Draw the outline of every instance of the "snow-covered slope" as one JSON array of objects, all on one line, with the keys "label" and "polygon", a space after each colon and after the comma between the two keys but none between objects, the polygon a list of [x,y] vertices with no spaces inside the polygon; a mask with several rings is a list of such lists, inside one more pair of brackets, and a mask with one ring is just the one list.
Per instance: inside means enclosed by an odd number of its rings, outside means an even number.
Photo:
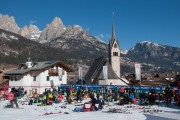
[{"label": "snow-covered slope", "polygon": [[25,26],[19,30],[18,34],[31,40],[38,41],[40,36],[41,32],[37,26],[35,25],[31,25],[33,24],[29,25],[29,27],[27,26]]},{"label": "snow-covered slope", "polygon": [[[104,110],[111,108],[121,109],[128,110],[132,113],[131,114],[123,113],[108,113],[100,111],[80,112],[73,112],[72,110],[78,106],[72,105],[67,105],[66,109],[59,107],[64,103],[57,104],[50,106],[37,106],[37,104],[31,105],[19,105],[21,109],[4,108],[2,107],[8,103],[8,101],[0,101],[0,119],[3,120],[86,120],[135,120],[178,120],[180,117],[180,109],[174,106],[169,107],[165,107],[151,106],[149,110],[153,109],[157,110],[161,110],[164,112],[155,113],[157,112],[145,113],[144,114],[143,109],[139,109],[139,107],[138,106],[131,108],[127,108],[127,105],[121,106],[110,106],[112,107],[105,106]],[[55,114],[46,115],[42,115],[46,113],[51,113],[50,112]],[[68,112],[70,114],[63,114],[64,112]],[[131,105],[134,106],[135,106],[135,105]]]}]

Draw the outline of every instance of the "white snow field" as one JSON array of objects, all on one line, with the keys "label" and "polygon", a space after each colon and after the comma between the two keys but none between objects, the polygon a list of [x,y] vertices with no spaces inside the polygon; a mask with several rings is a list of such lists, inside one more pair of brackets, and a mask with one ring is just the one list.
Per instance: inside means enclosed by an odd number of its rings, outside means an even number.
[{"label": "white snow field", "polygon": [[[12,108],[4,108],[4,106],[8,103],[7,99],[6,101],[0,101],[0,120],[180,120],[180,107],[174,106],[175,105],[170,105],[170,107],[164,106],[160,107],[155,105],[151,106],[144,106],[147,108],[151,108],[149,109],[145,109],[146,111],[149,110],[162,110],[162,112],[147,112],[145,113],[141,106],[136,105],[112,106],[104,106],[106,107],[102,111],[78,112],[73,112],[72,110],[76,107],[81,107],[79,106],[71,105],[67,105],[66,108],[60,108],[63,103],[57,104],[55,104],[51,106],[37,106],[37,104],[29,105],[23,105],[19,104],[20,109]],[[110,108],[114,108],[112,107],[117,108],[129,111],[126,113],[116,113],[102,112],[109,109]],[[43,114],[45,113],[49,113],[51,112],[55,114],[45,115]],[[64,112],[68,112],[70,114],[64,114]],[[58,112],[62,111],[61,112],[61,113]]]}]

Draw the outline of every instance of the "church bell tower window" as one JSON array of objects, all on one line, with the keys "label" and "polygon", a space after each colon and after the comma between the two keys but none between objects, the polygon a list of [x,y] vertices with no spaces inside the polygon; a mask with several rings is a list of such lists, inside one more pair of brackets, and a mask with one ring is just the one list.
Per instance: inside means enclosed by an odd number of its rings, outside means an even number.
[{"label": "church bell tower window", "polygon": [[118,52],[113,52],[113,56],[118,56]]},{"label": "church bell tower window", "polygon": [[114,48],[117,48],[117,44],[116,45],[115,43]]}]

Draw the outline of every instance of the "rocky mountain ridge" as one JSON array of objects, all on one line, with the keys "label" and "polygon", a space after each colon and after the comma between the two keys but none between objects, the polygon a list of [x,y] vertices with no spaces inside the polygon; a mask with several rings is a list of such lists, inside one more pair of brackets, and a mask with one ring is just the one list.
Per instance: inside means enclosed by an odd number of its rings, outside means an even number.
[{"label": "rocky mountain ridge", "polygon": [[[15,21],[14,17],[10,17],[7,15],[1,15],[1,19],[0,20],[3,22],[0,22],[0,28],[11,32],[17,33],[22,36],[28,39],[30,39],[34,41],[36,41],[43,44],[44,43],[48,44],[53,47],[57,48],[68,49],[73,47],[67,44],[65,44],[70,42],[69,40],[73,40],[72,42],[74,42],[78,40],[82,41],[78,43],[84,42],[83,43],[82,45],[86,46],[88,45],[92,46],[95,45],[103,49],[106,49],[107,47],[103,41],[98,38],[97,38],[90,34],[86,31],[80,26],[79,25],[67,26],[67,27],[63,24],[62,20],[58,17],[55,17],[52,22],[45,27],[41,32],[38,27],[32,24],[28,26],[26,24],[23,28],[19,28]],[[7,24],[3,26],[2,27],[3,23],[10,23],[12,24]],[[12,27],[14,29],[9,29]],[[97,49],[99,49],[98,47]],[[56,42],[58,43],[55,43]]]},{"label": "rocky mountain ridge", "polygon": [[159,44],[146,41],[142,41],[144,42],[137,43],[134,47],[129,50],[127,54],[130,56],[135,55],[137,55],[145,59],[147,59],[151,57],[171,57],[175,59],[176,59],[180,58],[180,48],[164,45],[161,45]]},{"label": "rocky mountain ridge", "polygon": [[[101,40],[95,37],[84,30],[81,26],[77,25],[69,26],[65,26],[60,18],[56,17],[54,19],[44,30],[40,31],[37,26],[34,25],[26,26],[20,29],[16,23],[14,18],[6,15],[0,15],[0,28],[2,28],[0,31],[1,50],[0,54],[3,56],[0,60],[1,63],[5,62],[12,63],[6,59],[12,58],[18,62],[27,59],[27,53],[19,49],[28,49],[16,44],[22,42],[25,46],[29,46],[29,42],[33,42],[33,46],[39,45],[46,46],[47,50],[43,49],[36,48],[38,51],[34,58],[36,60],[45,60],[50,58],[47,56],[51,56],[51,59],[59,58],[56,53],[57,51],[62,60],[63,59],[72,65],[82,63],[80,64],[89,65],[96,58],[102,56],[108,56],[108,45]],[[157,71],[174,70],[180,71],[180,48],[162,45],[155,43],[146,41],[135,44],[135,46],[128,51],[126,50],[121,50],[121,63],[123,71],[128,72],[134,72],[134,63],[141,63],[143,67],[143,71],[147,71],[152,69]],[[40,50],[44,51],[42,59],[38,58],[37,56],[42,57]],[[53,54],[49,55],[51,52],[47,49],[51,49],[55,54],[53,57]],[[17,60],[17,56],[21,56],[22,60]],[[26,39],[25,42],[21,40],[19,42],[19,38]],[[27,40],[31,38],[31,41]],[[22,35],[20,36],[16,34]]]},{"label": "rocky mountain ridge", "polygon": [[20,29],[18,25],[17,25],[13,16],[4,15],[0,14],[0,28],[14,33],[18,33],[18,32]]},{"label": "rocky mountain ridge", "polygon": [[175,47],[164,45],[159,44],[146,41],[142,41],[144,42],[137,43],[134,47],[130,49],[126,55],[127,58],[130,58],[130,60],[136,63],[141,63],[148,67],[154,71],[168,71],[175,70],[180,71],[180,48],[176,47]]},{"label": "rocky mountain ridge", "polygon": [[39,42],[42,43],[51,42],[49,41],[57,37],[58,37],[65,31],[65,27],[61,19],[57,17],[55,17],[51,23],[46,25],[48,26],[45,28],[44,29],[41,34],[39,38]]},{"label": "rocky mountain ridge", "polygon": [[29,26],[25,26],[19,30],[18,34],[22,36],[27,38],[28,39],[36,41],[39,39],[41,32],[37,26],[30,24]]}]

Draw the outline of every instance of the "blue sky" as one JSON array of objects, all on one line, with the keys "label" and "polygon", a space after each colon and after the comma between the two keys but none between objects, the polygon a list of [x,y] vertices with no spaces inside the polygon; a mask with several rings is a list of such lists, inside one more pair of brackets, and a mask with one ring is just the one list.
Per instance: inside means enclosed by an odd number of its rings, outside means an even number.
[{"label": "blue sky", "polygon": [[95,36],[99,36],[106,44],[111,37],[112,17],[112,13],[115,12],[115,26],[116,36],[120,43],[120,47],[127,50],[134,46],[137,42],[144,41],[148,41],[171,46],[180,47],[180,0],[0,0],[0,14],[7,14],[11,16],[14,16],[17,23],[20,27],[32,23],[38,26],[41,30],[57,16],[61,18],[63,22],[66,26],[71,25],[77,24],[81,26],[91,34]]}]

